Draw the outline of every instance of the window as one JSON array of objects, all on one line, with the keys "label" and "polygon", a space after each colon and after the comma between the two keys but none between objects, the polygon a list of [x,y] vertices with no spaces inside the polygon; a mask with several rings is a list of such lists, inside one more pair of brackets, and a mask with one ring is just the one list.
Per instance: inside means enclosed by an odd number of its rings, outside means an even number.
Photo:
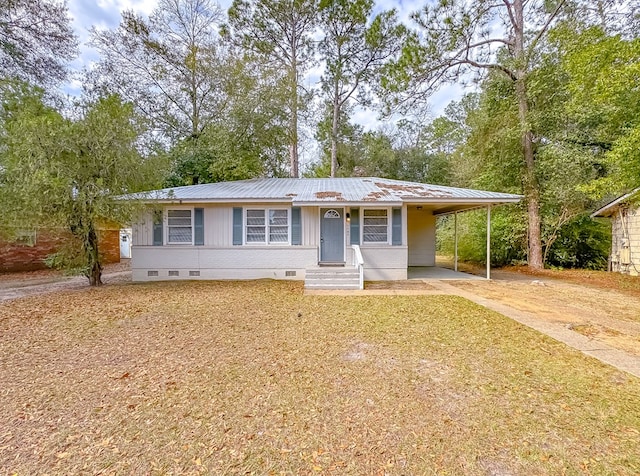
[{"label": "window", "polygon": [[289,228],[288,223],[288,210],[284,209],[274,209],[268,211],[269,215],[269,243],[288,243],[288,232]]},{"label": "window", "polygon": [[192,228],[192,209],[175,209],[167,211],[167,233],[168,243],[173,244],[192,244],[193,231]]},{"label": "window", "polygon": [[265,243],[266,232],[265,229],[266,224],[265,219],[265,210],[246,210],[246,243]]},{"label": "window", "polygon": [[363,231],[363,243],[388,243],[388,209],[363,209],[363,221],[362,225]]},{"label": "window", "polygon": [[289,209],[246,209],[245,236],[245,242],[249,244],[256,243],[267,244],[274,243],[289,244]]}]

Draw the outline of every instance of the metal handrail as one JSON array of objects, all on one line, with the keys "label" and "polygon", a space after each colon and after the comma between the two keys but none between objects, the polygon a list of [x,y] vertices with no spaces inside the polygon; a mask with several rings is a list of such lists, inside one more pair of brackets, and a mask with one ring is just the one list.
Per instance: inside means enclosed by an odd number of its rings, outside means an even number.
[{"label": "metal handrail", "polygon": [[364,289],[364,279],[363,281],[364,273],[364,262],[362,254],[359,245],[352,245],[352,249],[354,250],[353,257],[353,266],[357,268],[359,273],[359,288],[360,290]]}]

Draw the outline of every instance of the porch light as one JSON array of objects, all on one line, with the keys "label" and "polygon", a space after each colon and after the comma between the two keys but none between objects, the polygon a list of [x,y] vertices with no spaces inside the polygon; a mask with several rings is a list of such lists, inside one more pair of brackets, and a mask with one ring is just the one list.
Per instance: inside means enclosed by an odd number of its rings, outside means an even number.
[{"label": "porch light", "polygon": [[350,213],[347,212],[345,216],[346,216],[346,221],[349,222],[350,222]]}]

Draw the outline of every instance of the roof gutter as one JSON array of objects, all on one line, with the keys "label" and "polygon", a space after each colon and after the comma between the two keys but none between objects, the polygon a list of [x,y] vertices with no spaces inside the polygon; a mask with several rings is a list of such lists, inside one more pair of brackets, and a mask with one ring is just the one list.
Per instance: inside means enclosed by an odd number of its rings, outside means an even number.
[{"label": "roof gutter", "polygon": [[640,187],[639,187],[609,203],[603,207],[594,212],[590,216],[591,218],[602,217],[610,217],[614,213],[614,209],[625,202],[627,200],[635,195],[640,192]]},{"label": "roof gutter", "polygon": [[481,205],[480,204],[474,205],[468,208],[461,209],[448,211],[444,212],[436,212],[432,215],[437,216],[443,216],[452,215],[458,213],[468,212],[476,210],[485,210],[487,206],[496,206],[505,205],[509,203],[518,203],[516,202],[487,202]]},{"label": "roof gutter", "polygon": [[337,206],[341,205],[348,206],[401,206],[405,204],[430,205],[460,205],[483,206],[491,204],[494,205],[520,202],[521,198],[520,196],[505,198],[482,198],[466,199],[462,198],[456,199],[440,199],[432,198],[419,200],[414,197],[401,200],[354,201],[344,200],[310,201],[296,201],[295,197],[279,198],[218,198],[214,199],[192,198],[160,198],[142,197],[138,199],[142,202],[149,203],[182,204],[192,204],[211,203],[218,204],[241,203],[272,203],[291,204],[295,206]]},{"label": "roof gutter", "polygon": [[279,198],[275,199],[242,199],[238,198],[228,199],[209,199],[187,198],[180,199],[176,198],[158,198],[154,199],[144,198],[139,200],[150,204],[154,203],[175,204],[199,204],[208,203],[219,204],[242,203],[271,203],[292,204],[292,198],[284,199]]}]

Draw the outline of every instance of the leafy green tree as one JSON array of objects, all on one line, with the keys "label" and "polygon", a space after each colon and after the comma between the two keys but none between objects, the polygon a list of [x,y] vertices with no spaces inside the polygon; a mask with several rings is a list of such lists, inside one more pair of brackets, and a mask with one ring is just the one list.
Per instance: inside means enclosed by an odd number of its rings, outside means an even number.
[{"label": "leafy green tree", "polygon": [[566,268],[573,268],[607,270],[608,258],[611,247],[611,224],[592,220],[587,212],[575,217],[558,230],[558,236],[549,249],[547,261],[550,266]]},{"label": "leafy green tree", "polygon": [[314,43],[313,36],[317,20],[317,0],[234,0],[228,12],[229,25],[223,29],[223,34],[260,58],[262,63],[268,64],[273,72],[281,71],[285,74],[279,87],[284,91],[285,110],[289,121],[287,142],[289,146],[290,160],[290,177],[299,177],[299,125],[301,112],[305,109],[308,98],[304,91],[303,84],[304,74],[314,60]]},{"label": "leafy green tree", "polygon": [[[364,172],[358,167],[362,161],[361,142],[364,131],[362,126],[349,121],[349,116],[353,109],[349,105],[345,105],[340,114],[338,134],[341,138],[336,150],[337,161],[339,165],[338,176],[348,177],[353,176],[362,176]],[[318,123],[315,137],[322,153],[319,163],[312,165],[305,175],[316,177],[331,177],[332,150],[333,110],[331,103],[325,103],[324,114]]]},{"label": "leafy green tree", "polygon": [[5,95],[13,97],[4,104],[0,148],[0,199],[3,212],[2,221],[12,223],[27,223],[37,226],[67,229],[76,240],[77,248],[73,249],[65,264],[79,263],[91,285],[100,285],[102,268],[97,236],[98,224],[105,221],[123,222],[128,219],[131,205],[119,196],[155,184],[154,176],[158,170],[155,163],[143,160],[135,147],[142,131],[132,105],[123,103],[116,95],[80,105],[71,119],[64,118],[60,113],[42,102],[42,92],[22,86],[5,89]]},{"label": "leafy green tree", "polygon": [[492,71],[502,75],[513,87],[513,98],[519,132],[521,166],[519,170],[528,213],[528,265],[535,269],[543,267],[543,251],[541,235],[540,190],[536,170],[538,138],[531,126],[530,115],[532,107],[528,93],[530,73],[535,66],[542,40],[557,20],[567,4],[567,0],[558,0],[551,2],[516,0],[497,2],[490,0],[481,0],[471,3],[461,0],[452,0],[425,7],[413,17],[421,29],[421,35],[413,35],[405,46],[403,56],[389,72],[391,76],[386,85],[393,91],[408,87],[413,97],[429,97],[444,81],[458,81],[470,72]]},{"label": "leafy green tree", "polygon": [[394,133],[396,152],[402,156],[401,161],[403,170],[398,177],[407,180],[444,185],[459,185],[464,186],[463,182],[457,183],[456,176],[461,173],[455,171],[455,166],[468,163],[457,159],[469,134],[469,128],[466,122],[467,113],[476,106],[477,94],[468,94],[459,102],[455,101],[449,104],[444,111],[444,115],[428,121],[421,119],[416,120],[402,119],[397,125],[397,129]]},{"label": "leafy green tree", "polygon": [[277,86],[277,79],[269,78],[266,72],[245,58],[237,58],[233,74],[236,79],[232,95],[228,96],[224,115],[211,120],[197,137],[190,136],[172,145],[167,154],[173,166],[167,181],[168,186],[246,179],[261,176],[283,176],[287,174],[288,151],[287,146],[287,119],[281,108],[281,92]]},{"label": "leafy green tree", "polygon": [[391,137],[382,130],[365,132],[362,136],[358,148],[360,152],[356,166],[359,175],[364,176],[373,176],[397,179],[401,168],[398,155],[395,150]]},{"label": "leafy green tree", "polygon": [[573,135],[574,142],[604,155],[602,162],[604,173],[584,189],[597,198],[610,194],[616,194],[637,187],[640,182],[640,91],[636,85],[640,83],[640,37],[626,38],[617,34],[609,34],[599,27],[588,28],[580,32],[573,28],[565,27],[557,31],[554,37],[566,76],[566,85],[571,97],[565,108],[565,114],[571,118],[578,133]]},{"label": "leafy green tree", "polygon": [[119,27],[113,31],[92,30],[93,42],[104,55],[99,65],[91,74],[97,93],[116,91],[137,106],[138,112],[146,117],[159,135],[166,149],[165,157],[172,163],[168,184],[188,184],[253,177],[260,175],[281,175],[287,120],[279,106],[283,100],[278,85],[282,76],[278,71],[222,41],[217,31],[223,15],[211,0],[162,0],[148,20],[127,10]]},{"label": "leafy green tree", "polygon": [[[339,165],[338,176],[375,176],[403,180],[446,185],[450,184],[450,164],[447,155],[428,152],[425,148],[411,141],[397,141],[397,137],[406,137],[412,134],[405,130],[410,127],[405,123],[396,129],[383,129],[365,132],[361,126],[342,120],[340,124],[340,134],[343,139],[338,143],[337,153]],[[332,117],[330,107],[324,121],[320,122],[318,132],[316,136],[324,151],[321,161],[313,167],[308,175],[327,178],[331,173],[331,156],[330,151]]]},{"label": "leafy green tree", "polygon": [[[283,142],[272,143],[270,147],[266,147],[264,140],[259,142],[255,140],[255,135],[250,134],[242,135],[237,130],[220,126],[212,126],[206,129],[198,138],[189,138],[173,147],[169,152],[173,166],[166,182],[166,186],[177,186],[247,179],[262,176],[285,176],[284,160],[287,152],[282,147]],[[273,138],[277,140],[280,136],[276,134]]]},{"label": "leafy green tree", "polygon": [[[625,177],[634,176],[629,169],[622,173],[621,168],[633,163],[633,154],[625,152],[625,159],[619,162],[613,158],[619,140],[624,141],[638,124],[637,116],[640,111],[640,94],[627,86],[640,79],[639,69],[633,67],[640,59],[640,44],[636,40],[634,53],[633,40],[625,40],[618,32],[606,33],[603,27],[590,27],[583,22],[567,21],[550,31],[547,47],[530,79],[530,97],[536,107],[531,116],[532,125],[541,139],[538,149],[538,171],[542,193],[542,231],[545,262],[551,265],[593,267],[606,265],[606,253],[593,237],[601,236],[605,245],[609,240],[602,231],[602,224],[593,222],[588,216],[603,191],[623,191],[611,184],[625,184]],[[631,187],[637,186],[640,169],[636,169]],[[620,25],[609,26],[605,17],[601,23],[606,28],[617,30]],[[577,239],[573,246],[568,246],[567,236]],[[571,249],[578,254],[569,259]]]},{"label": "leafy green tree", "polygon": [[377,81],[383,66],[399,51],[406,28],[398,22],[396,10],[383,11],[372,18],[374,2],[370,0],[319,0],[320,23],[325,35],[320,44],[320,54],[326,65],[324,74],[321,80],[324,93],[332,108],[331,149],[331,176],[335,178],[338,168],[338,153],[340,118],[344,108],[357,94],[361,100],[365,99],[366,91]]},{"label": "leafy green tree", "polygon": [[[526,223],[523,219],[524,215],[518,207],[512,205],[495,208],[491,213],[491,266],[501,266],[517,264],[526,262]],[[486,210],[476,210],[457,215],[458,256],[461,260],[482,264],[486,263]],[[454,220],[453,216],[438,217],[437,250],[445,256],[454,256]]]},{"label": "leafy green tree", "polygon": [[[602,154],[590,144],[580,142],[583,132],[577,131],[575,122],[565,112],[571,96],[566,86],[567,78],[558,56],[550,50],[548,59],[541,59],[539,67],[532,71],[529,95],[536,108],[530,115],[531,125],[540,139],[537,146],[536,175],[540,192],[541,222],[541,235],[544,262],[558,265],[556,248],[569,229],[578,223],[587,227],[587,221],[579,218],[594,205],[592,201],[580,188],[601,174]],[[520,137],[518,125],[518,112],[513,99],[514,85],[501,75],[492,74],[484,81],[474,108],[466,110],[465,127],[468,131],[463,142],[450,157],[457,185],[477,188],[498,189],[518,193],[521,185]],[[520,253],[526,251],[527,235],[521,225],[527,221],[524,209],[510,206],[507,212],[495,213],[493,236],[497,237],[493,259],[502,264],[498,258],[519,260]],[[479,247],[473,254],[476,259],[482,252],[481,231],[468,232],[477,236],[469,241]],[[505,245],[516,248],[512,252],[503,249]],[[575,234],[588,241],[588,234]],[[564,260],[562,265],[567,266],[570,261]]]},{"label": "leafy green tree", "polygon": [[73,31],[68,13],[66,2],[53,0],[0,0],[0,76],[18,78],[45,86],[63,80],[67,77],[66,64],[77,56],[77,39]]}]

